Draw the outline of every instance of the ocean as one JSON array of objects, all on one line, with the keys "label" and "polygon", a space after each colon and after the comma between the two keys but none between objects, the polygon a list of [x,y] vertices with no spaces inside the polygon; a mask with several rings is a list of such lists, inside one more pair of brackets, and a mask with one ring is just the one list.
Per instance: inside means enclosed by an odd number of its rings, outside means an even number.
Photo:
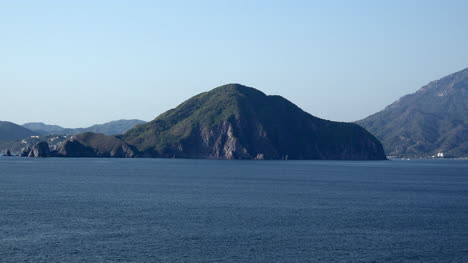
[{"label": "ocean", "polygon": [[468,160],[320,161],[245,161],[158,159],[91,159],[53,158],[41,159],[0,157],[0,262],[468,262]]}]

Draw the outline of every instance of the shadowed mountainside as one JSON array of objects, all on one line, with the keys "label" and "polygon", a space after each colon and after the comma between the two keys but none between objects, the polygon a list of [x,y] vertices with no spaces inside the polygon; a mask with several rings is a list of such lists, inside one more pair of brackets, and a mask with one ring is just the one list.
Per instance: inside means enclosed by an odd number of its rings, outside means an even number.
[{"label": "shadowed mountainside", "polygon": [[431,82],[414,93],[404,96],[381,111],[357,122],[376,136],[383,143],[387,155],[406,156],[429,156],[442,151],[446,156],[461,157],[468,157],[468,68],[437,80]]},{"label": "shadowed mountainside", "polygon": [[14,123],[5,121],[0,121],[0,141],[9,141],[20,140],[31,136],[35,136],[39,135],[39,134],[35,132]]}]

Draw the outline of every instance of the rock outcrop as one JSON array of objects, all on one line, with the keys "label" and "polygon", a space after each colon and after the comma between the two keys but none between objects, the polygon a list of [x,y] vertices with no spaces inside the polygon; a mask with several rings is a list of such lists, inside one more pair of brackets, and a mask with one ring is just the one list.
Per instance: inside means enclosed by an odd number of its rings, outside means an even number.
[{"label": "rock outcrop", "polygon": [[41,157],[49,157],[50,155],[50,151],[49,146],[47,142],[42,141],[35,144],[30,151],[28,155],[28,157],[36,157],[34,158]]},{"label": "rock outcrop", "polygon": [[77,140],[71,139],[72,140],[68,140],[64,141],[62,145],[57,148],[54,152],[54,155],[58,157],[96,157],[95,151],[90,147],[85,146]]},{"label": "rock outcrop", "polygon": [[31,151],[32,150],[28,147],[25,147],[21,149],[19,153],[19,156],[22,157],[28,157]]}]

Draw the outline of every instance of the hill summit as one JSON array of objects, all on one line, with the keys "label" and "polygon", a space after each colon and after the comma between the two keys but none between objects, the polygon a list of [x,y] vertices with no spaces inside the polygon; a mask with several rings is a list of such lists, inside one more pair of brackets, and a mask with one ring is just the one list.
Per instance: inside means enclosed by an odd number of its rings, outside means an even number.
[{"label": "hill summit", "polygon": [[258,90],[238,84],[228,84],[192,97],[175,108],[163,113],[151,122],[134,127],[118,138],[137,149],[139,156],[150,157],[203,158],[238,159],[320,159],[351,160],[377,160],[386,159],[382,146],[376,138],[357,124],[328,121],[312,116],[281,96],[268,96]]}]

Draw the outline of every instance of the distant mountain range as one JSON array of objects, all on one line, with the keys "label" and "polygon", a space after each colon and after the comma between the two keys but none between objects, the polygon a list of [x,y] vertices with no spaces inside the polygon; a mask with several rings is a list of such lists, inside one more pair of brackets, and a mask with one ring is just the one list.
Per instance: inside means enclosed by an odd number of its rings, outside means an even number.
[{"label": "distant mountain range", "polygon": [[32,136],[35,136],[40,135],[39,133],[32,131],[19,125],[15,124],[11,122],[4,121],[0,121],[0,141],[11,141],[18,140]]},{"label": "distant mountain range", "polygon": [[111,135],[121,134],[132,128],[136,125],[147,123],[144,121],[135,119],[127,120],[122,119],[101,124],[94,125],[86,128],[64,128],[60,126],[56,125],[51,125],[45,124],[41,122],[36,122],[26,123],[22,125],[24,127],[32,131],[41,135],[75,135],[81,133],[88,132],[101,133]]},{"label": "distant mountain range", "polygon": [[357,122],[376,136],[383,144],[387,155],[420,157],[425,156],[431,156],[440,152],[446,156],[459,157],[468,157],[468,68],[429,83],[421,88],[415,93],[404,96],[381,111]]}]

